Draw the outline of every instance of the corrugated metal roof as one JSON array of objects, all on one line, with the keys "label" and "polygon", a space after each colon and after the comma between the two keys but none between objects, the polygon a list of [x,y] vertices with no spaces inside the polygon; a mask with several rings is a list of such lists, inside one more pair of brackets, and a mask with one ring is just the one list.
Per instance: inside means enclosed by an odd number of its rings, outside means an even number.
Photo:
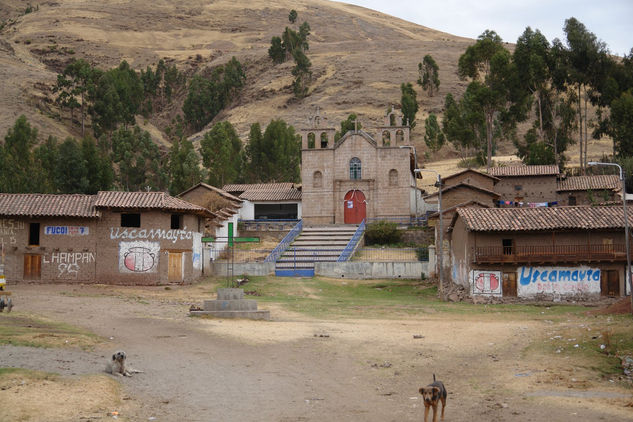
[{"label": "corrugated metal roof", "polygon": [[[510,208],[458,208],[457,213],[464,221],[469,231],[533,231],[567,229],[618,229],[624,227],[623,208],[615,206],[597,207],[580,206],[576,207]],[[633,215],[628,214],[629,224],[633,228]]]},{"label": "corrugated metal roof", "polygon": [[592,176],[570,176],[563,180],[559,181],[557,191],[592,190],[604,190],[604,189],[617,191],[621,190],[621,182],[618,175],[596,175]]},{"label": "corrugated metal roof", "polygon": [[0,215],[7,216],[55,217],[70,217],[93,218],[98,217],[99,214],[94,205],[95,195],[67,194],[16,194],[0,193]]},{"label": "corrugated metal roof", "polygon": [[494,167],[490,168],[488,172],[491,176],[500,177],[529,176],[536,176],[559,175],[559,168],[555,165],[519,165],[517,166],[512,166]]}]

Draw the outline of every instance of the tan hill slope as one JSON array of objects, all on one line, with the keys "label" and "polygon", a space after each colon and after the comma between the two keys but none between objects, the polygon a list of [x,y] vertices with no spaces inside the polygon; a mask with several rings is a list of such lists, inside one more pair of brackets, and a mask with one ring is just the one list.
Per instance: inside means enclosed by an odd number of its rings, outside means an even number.
[{"label": "tan hill slope", "polygon": [[[366,126],[378,121],[389,104],[400,101],[399,83],[417,80],[417,65],[425,54],[432,54],[440,67],[441,88],[438,95],[428,99],[418,88],[421,110],[418,115],[417,141],[421,144],[421,121],[429,110],[439,111],[446,92],[460,93],[465,86],[455,74],[458,57],[472,41],[437,31],[361,7],[326,1],[237,1],[225,0],[209,1],[187,0],[178,2],[155,0],[115,1],[60,0],[39,3],[33,12],[24,15],[24,1],[0,1],[0,13],[16,22],[7,24],[0,33],[0,134],[4,135],[20,114],[25,114],[43,135],[67,136],[69,129],[53,117],[57,111],[50,102],[54,95],[47,89],[54,83],[57,74],[71,58],[83,58],[102,68],[114,67],[124,58],[137,70],[156,63],[161,58],[171,59],[180,69],[190,73],[225,62],[235,55],[247,68],[247,85],[239,97],[217,119],[228,119],[245,135],[251,123],[260,121],[264,125],[272,118],[282,118],[297,127],[303,126],[315,106],[319,106],[334,127],[352,111],[358,112]],[[294,101],[290,85],[292,62],[274,66],[267,56],[271,37],[280,34],[289,23],[287,17],[291,9],[297,10],[299,17],[296,26],[307,19],[312,29],[308,56],[313,64],[313,81],[308,98]],[[164,120],[154,122],[159,128]]]}]

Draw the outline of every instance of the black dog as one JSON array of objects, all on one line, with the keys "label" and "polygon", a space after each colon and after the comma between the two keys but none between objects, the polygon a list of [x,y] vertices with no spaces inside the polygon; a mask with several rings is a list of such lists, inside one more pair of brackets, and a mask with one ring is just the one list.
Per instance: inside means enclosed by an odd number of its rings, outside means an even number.
[{"label": "black dog", "polygon": [[442,407],[441,419],[444,420],[444,409],[446,405],[447,392],[442,382],[440,381],[436,381],[435,374],[433,374],[434,382],[427,386],[419,389],[420,394],[423,396],[425,408],[424,421],[427,422],[429,410],[431,406],[433,409],[433,422],[437,421],[436,417],[438,401],[441,401]]}]

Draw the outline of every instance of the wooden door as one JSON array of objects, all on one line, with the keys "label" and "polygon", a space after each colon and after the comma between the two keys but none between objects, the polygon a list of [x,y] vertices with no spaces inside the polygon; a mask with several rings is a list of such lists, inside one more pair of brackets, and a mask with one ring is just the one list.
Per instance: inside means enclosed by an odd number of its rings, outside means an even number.
[{"label": "wooden door", "polygon": [[169,252],[168,257],[168,278],[170,282],[181,282],[183,279],[183,265],[182,267],[183,256],[182,252]]},{"label": "wooden door", "polygon": [[354,190],[347,192],[344,198],[344,224],[360,224],[366,217],[366,198],[362,191],[358,190]]},{"label": "wooden door", "polygon": [[619,270],[602,270],[601,273],[601,296],[619,296]]},{"label": "wooden door", "polygon": [[517,288],[516,279],[517,275],[514,271],[509,273],[503,273],[502,292],[503,296],[510,296],[517,297]]},{"label": "wooden door", "polygon": [[32,280],[41,278],[41,255],[24,254],[24,269],[23,278]]}]

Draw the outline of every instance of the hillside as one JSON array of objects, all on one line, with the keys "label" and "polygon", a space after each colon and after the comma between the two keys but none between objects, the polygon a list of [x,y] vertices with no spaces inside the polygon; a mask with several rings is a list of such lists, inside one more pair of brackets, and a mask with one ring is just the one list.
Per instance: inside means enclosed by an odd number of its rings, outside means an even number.
[{"label": "hillside", "polygon": [[[423,152],[423,121],[429,112],[440,112],[445,94],[461,95],[467,83],[458,79],[456,72],[458,58],[474,40],[454,36],[361,7],[321,0],[277,1],[186,0],[179,2],[163,0],[110,1],[62,0],[33,4],[36,10],[24,15],[25,2],[0,0],[0,22],[8,22],[0,32],[0,134],[4,135],[20,114],[25,114],[33,125],[39,129],[41,140],[50,134],[62,139],[68,135],[79,136],[78,127],[70,129],[66,112],[61,120],[51,90],[57,75],[73,58],[84,58],[92,64],[105,69],[116,66],[125,58],[137,71],[162,59],[190,76],[227,61],[234,55],[246,66],[247,82],[240,95],[214,121],[227,119],[233,123],[242,137],[246,138],[250,124],[256,122],[266,125],[271,119],[282,118],[296,127],[304,126],[317,105],[331,126],[337,126],[351,112],[356,112],[366,128],[380,122],[388,105],[400,101],[400,82],[413,82],[418,94],[418,125],[412,133],[412,140]],[[291,62],[275,66],[267,55],[271,37],[280,35],[285,26],[289,26],[288,11],[297,10],[299,18],[295,26],[307,20],[311,27],[308,56],[312,62],[313,78],[309,96],[301,100],[293,99]],[[440,92],[430,99],[415,82],[418,76],[417,65],[425,54],[431,54],[440,66]],[[162,131],[180,110],[182,94],[179,102],[159,115],[137,120],[158,144],[169,145]],[[590,142],[590,148],[598,156],[610,152],[610,143]],[[513,153],[513,145],[501,145],[498,152],[503,154]],[[452,155],[446,150],[435,159]],[[573,161],[575,155],[572,148],[568,153]]]},{"label": "hillside", "polygon": [[[156,63],[161,57],[172,61],[182,70],[192,73],[224,62],[234,56],[247,66],[247,87],[219,119],[229,119],[243,135],[253,121],[265,124],[272,118],[282,118],[296,126],[302,126],[315,106],[319,106],[333,126],[354,110],[367,125],[380,119],[388,104],[400,101],[399,83],[417,80],[417,64],[425,54],[432,54],[439,64],[442,83],[439,94],[432,98],[419,95],[422,111],[418,120],[429,110],[439,110],[445,93],[462,91],[463,85],[455,75],[457,59],[472,40],[456,37],[360,7],[325,1],[230,1],[226,0],[208,1],[187,0],[182,2],[160,1],[60,1],[38,3],[36,11],[23,15],[24,2],[0,1],[1,15],[16,18],[16,23],[7,25],[0,34],[0,133],[4,134],[20,114],[25,114],[43,135],[67,136],[69,130],[60,122],[48,116],[52,111],[50,86],[54,83],[57,73],[71,58],[83,58],[103,68],[114,67],[124,58],[137,70]],[[296,102],[292,97],[290,63],[274,66],[267,56],[270,39],[288,25],[287,14],[293,8],[298,11],[300,22],[307,20],[312,29],[308,54],[313,63],[314,79],[308,98]]]}]

